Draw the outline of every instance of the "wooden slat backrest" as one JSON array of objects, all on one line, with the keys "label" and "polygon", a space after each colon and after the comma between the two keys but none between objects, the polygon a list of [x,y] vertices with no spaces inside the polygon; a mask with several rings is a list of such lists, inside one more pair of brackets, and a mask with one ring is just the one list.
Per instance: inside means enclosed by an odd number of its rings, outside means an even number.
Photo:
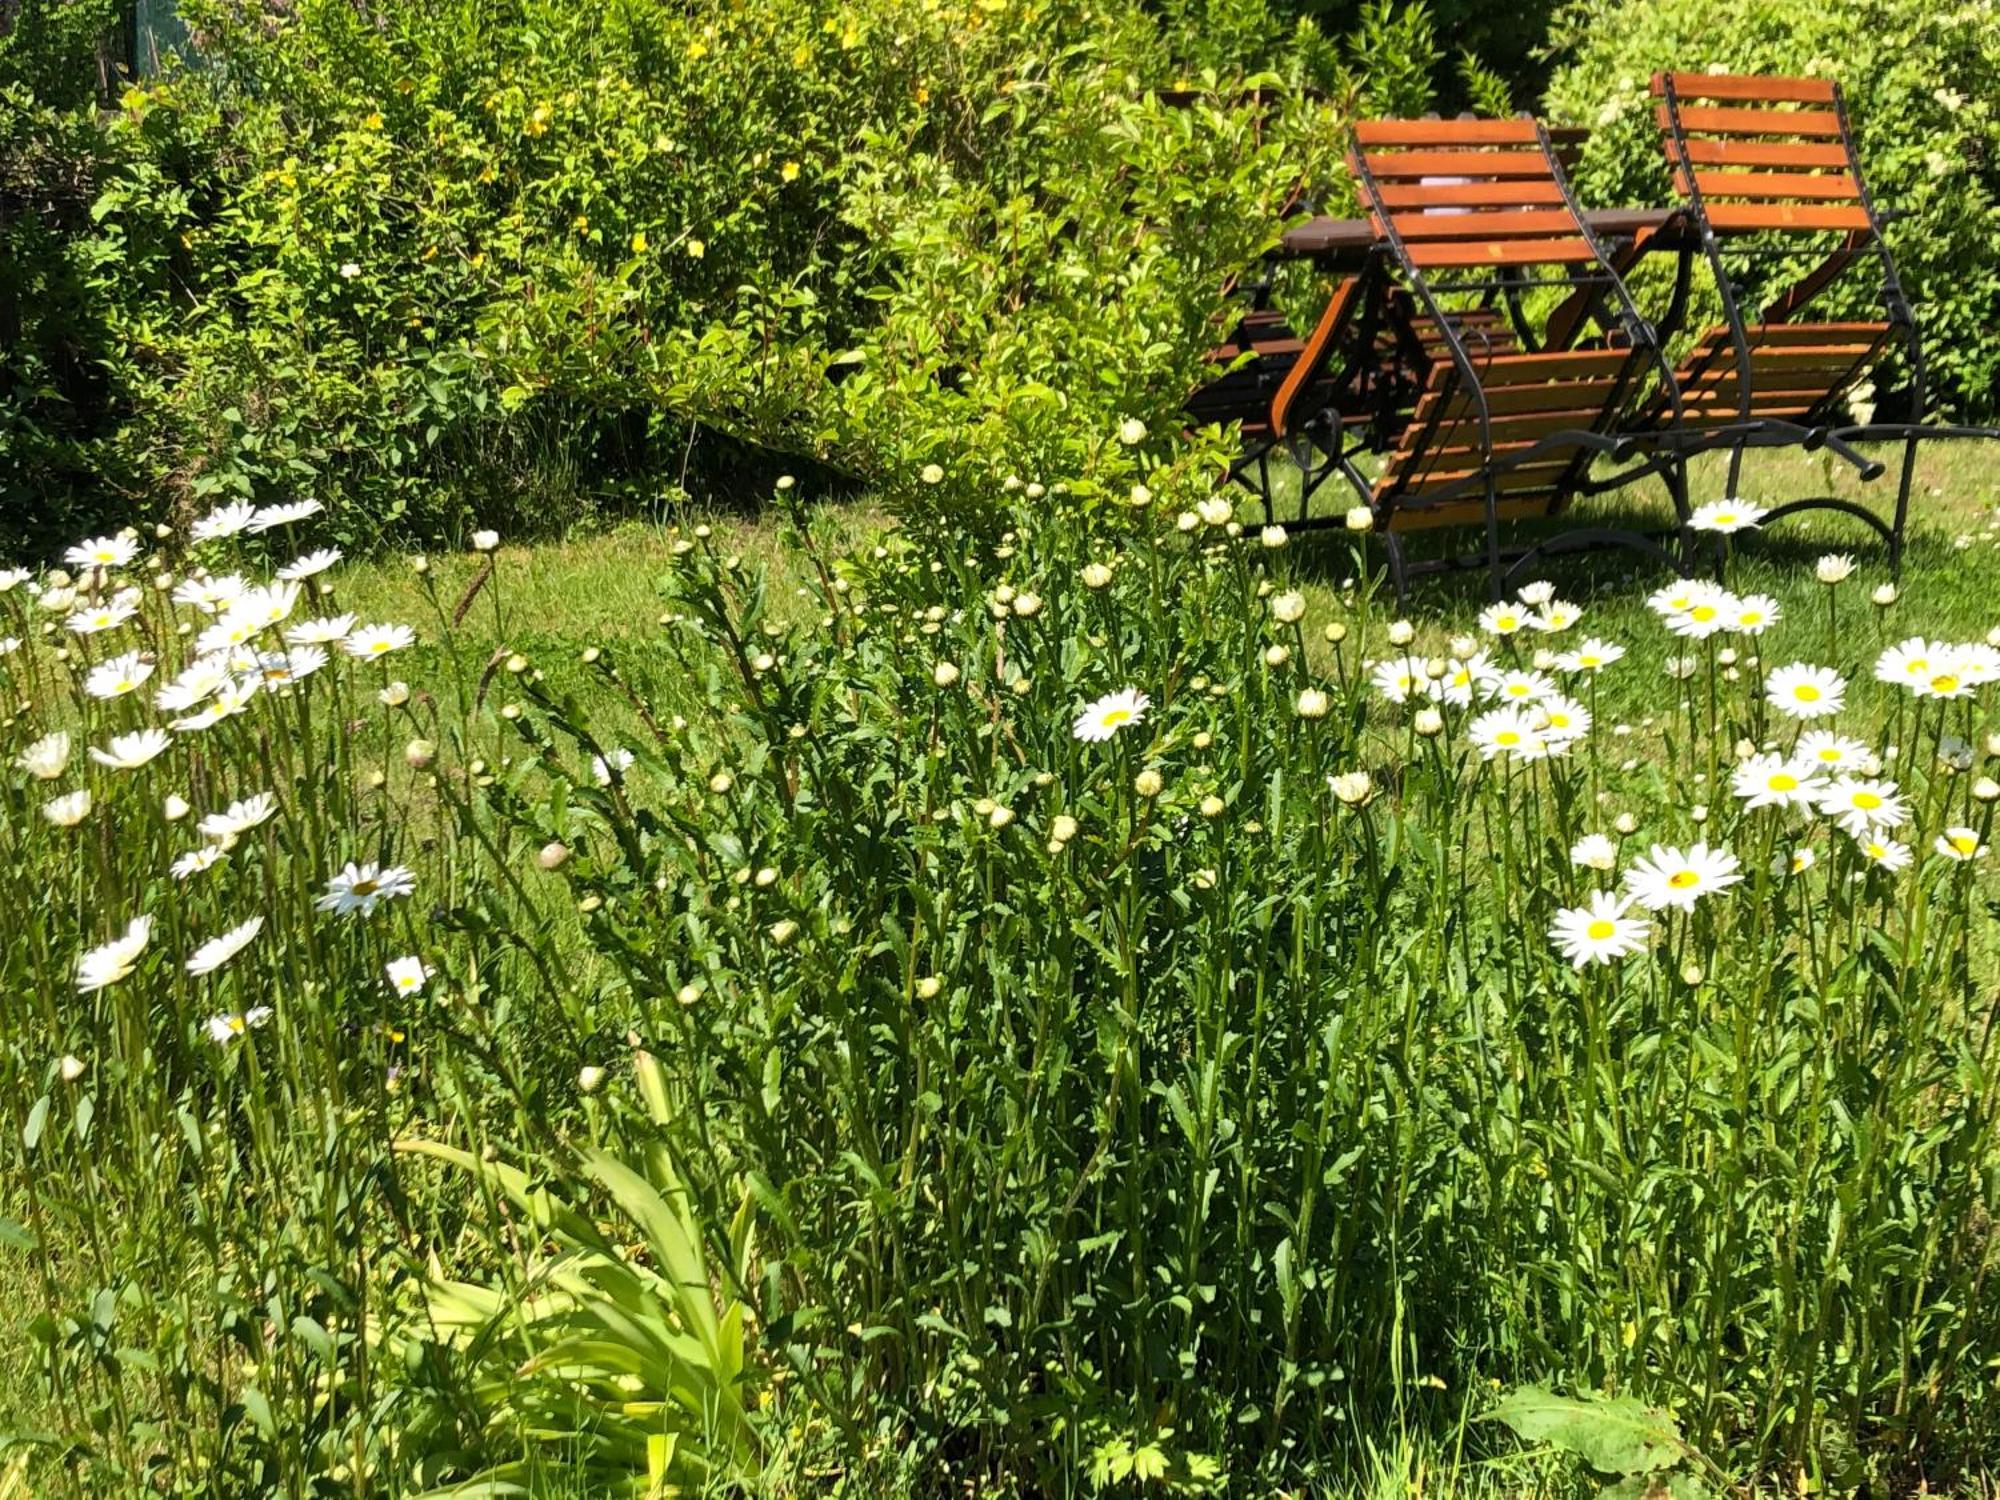
[{"label": "wooden slat backrest", "polygon": [[1531,119],[1502,120],[1386,120],[1362,122],[1354,129],[1357,166],[1374,186],[1369,213],[1377,234],[1393,233],[1403,243],[1410,265],[1425,269],[1571,264],[1594,258],[1594,248],[1564,192],[1540,128]]},{"label": "wooden slat backrest", "polygon": [[1720,235],[1773,232],[1866,232],[1873,229],[1835,83],[1823,79],[1676,73],[1654,75],[1653,92],[1663,100],[1655,112],[1678,195],[1698,200],[1710,228]]}]

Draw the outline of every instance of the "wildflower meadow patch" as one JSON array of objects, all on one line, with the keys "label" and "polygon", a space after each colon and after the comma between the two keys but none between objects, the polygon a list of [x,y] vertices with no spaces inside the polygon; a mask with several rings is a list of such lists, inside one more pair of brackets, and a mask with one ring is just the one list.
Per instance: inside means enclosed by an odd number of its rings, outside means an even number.
[{"label": "wildflower meadow patch", "polygon": [[[0,575],[4,764],[6,1304],[22,1322],[20,1429],[51,1492],[288,1493],[1344,1493],[1372,1433],[1410,1429],[1497,1450],[1499,1423],[1687,1494],[1762,1483],[1951,1484],[1992,1447],[1995,946],[1991,861],[2000,648],[1926,628],[1919,579],[1876,586],[1838,554],[1771,594],[1705,578],[1662,582],[1639,615],[1543,582],[1463,618],[1404,620],[1342,574],[1368,538],[1306,551],[1277,527],[1245,532],[1227,500],[1105,499],[996,485],[1004,532],[890,528],[843,547],[788,485],[778,554],[753,563],[707,525],[670,531],[656,620],[604,640],[548,637],[499,538],[408,575],[409,619],[362,604],[309,506],[221,508],[181,530],[88,539],[47,572]],[[1748,542],[1755,506],[1705,507],[1703,527]]]}]

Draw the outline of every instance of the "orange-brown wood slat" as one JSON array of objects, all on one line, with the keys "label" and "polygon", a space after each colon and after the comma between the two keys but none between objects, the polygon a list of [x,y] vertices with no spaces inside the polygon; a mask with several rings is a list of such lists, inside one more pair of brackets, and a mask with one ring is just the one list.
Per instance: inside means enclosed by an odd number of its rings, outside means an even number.
[{"label": "orange-brown wood slat", "polygon": [[[1532,443],[1559,431],[1594,429],[1602,409],[1600,405],[1587,410],[1535,413],[1492,419],[1491,432],[1496,448],[1516,447],[1522,442]],[[1453,419],[1428,432],[1427,442],[1438,451],[1476,451],[1480,440],[1480,425],[1474,420]],[[1424,437],[1412,428],[1412,441]]]},{"label": "orange-brown wood slat", "polygon": [[[1777,346],[1813,342],[1823,339],[1842,343],[1877,342],[1890,330],[1887,322],[1855,322],[1793,324],[1777,323],[1747,325],[1746,333],[1753,347]],[[1707,335],[1727,344],[1729,336],[1727,328],[1718,326]]]},{"label": "orange-brown wood slat", "polygon": [[1409,180],[1432,176],[1457,176],[1478,179],[1509,178],[1549,178],[1549,166],[1541,152],[1418,150],[1416,151],[1368,153],[1366,159],[1369,172],[1380,180]]},{"label": "orange-brown wood slat", "polygon": [[1613,349],[1550,354],[1535,353],[1503,356],[1484,363],[1475,362],[1483,385],[1489,388],[1534,384],[1590,378],[1593,384],[1614,375],[1634,358],[1629,350]]},{"label": "orange-brown wood slat", "polygon": [[1364,147],[1395,146],[1537,145],[1539,140],[1538,130],[1532,120],[1448,120],[1403,119],[1362,121],[1355,126],[1355,138]]},{"label": "orange-brown wood slat", "polygon": [[1663,78],[1670,77],[1677,95],[1683,98],[1758,103],[1790,102],[1795,103],[1832,104],[1835,86],[1828,80],[1793,77],[1689,73],[1657,74],[1652,79],[1652,90],[1657,95],[1663,93]]},{"label": "orange-brown wood slat", "polygon": [[[1386,528],[1399,533],[1451,526],[1483,524],[1485,513],[1483,497],[1433,506],[1408,507],[1398,504],[1390,513]],[[1502,520],[1520,519],[1547,514],[1553,497],[1504,499],[1496,507]]]},{"label": "orange-brown wood slat", "polygon": [[[1844,172],[1816,174],[1742,171],[1734,172],[1698,171],[1694,172],[1694,185],[1705,198],[1859,200],[1860,188],[1855,178]],[[1688,193],[1686,174],[1676,172],[1676,190],[1684,196]]]},{"label": "orange-brown wood slat", "polygon": [[[1851,165],[1845,145],[1807,142],[1772,142],[1729,140],[1692,140],[1687,142],[1686,158],[1694,166],[1766,167],[1784,170],[1807,171],[1817,168],[1846,168]],[[1662,144],[1670,164],[1680,165],[1676,143],[1670,138]]]},{"label": "orange-brown wood slat", "polygon": [[1378,191],[1384,205],[1393,211],[1433,206],[1507,207],[1560,204],[1564,201],[1560,185],[1553,180],[1514,179],[1510,180],[1444,184],[1411,183],[1390,181],[1378,184]]},{"label": "orange-brown wood slat", "polygon": [[[1839,118],[1833,111],[1813,110],[1774,110],[1722,107],[1692,106],[1679,109],[1680,124],[1684,133],[1732,136],[1797,136],[1838,139],[1841,134]],[[1661,129],[1670,129],[1670,113],[1663,103],[1656,110],[1656,118]]]},{"label": "orange-brown wood slat", "polygon": [[1407,241],[1460,240],[1523,236],[1576,235],[1580,229],[1577,219],[1565,208],[1503,212],[1482,211],[1461,213],[1412,211],[1393,214],[1392,219],[1397,233]]},{"label": "orange-brown wood slat", "polygon": [[1426,242],[1407,246],[1405,252],[1411,264],[1421,268],[1467,268],[1477,266],[1568,264],[1592,259],[1594,253],[1588,240],[1577,236],[1540,239],[1517,239],[1462,242],[1454,241]]},{"label": "orange-brown wood slat", "polygon": [[1717,232],[1753,232],[1763,230],[1802,230],[1818,232],[1864,230],[1871,226],[1867,211],[1861,205],[1798,205],[1787,203],[1730,203],[1703,205],[1709,223]]},{"label": "orange-brown wood slat", "polygon": [[[1489,415],[1543,414],[1558,411],[1598,410],[1610,399],[1615,383],[1609,379],[1595,382],[1576,381],[1550,385],[1519,385],[1491,389],[1485,392]],[[1476,419],[1476,406],[1467,393],[1458,392],[1441,415],[1441,420]],[[1418,403],[1415,420],[1427,420],[1429,412],[1437,409],[1437,396],[1428,396]]]}]

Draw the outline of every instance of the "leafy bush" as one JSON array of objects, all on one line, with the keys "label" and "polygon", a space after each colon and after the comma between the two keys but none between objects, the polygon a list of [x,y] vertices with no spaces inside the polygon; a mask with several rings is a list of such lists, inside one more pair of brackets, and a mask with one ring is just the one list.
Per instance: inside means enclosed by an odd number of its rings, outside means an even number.
[{"label": "leafy bush", "polygon": [[[1128,414],[1166,431],[1230,312],[1226,292],[1302,200],[1343,191],[1335,161],[1342,121],[1357,107],[1420,111],[1456,66],[1491,102],[1499,86],[1446,55],[1423,9],[1372,4],[1346,39],[1283,23],[1259,0],[1146,9],[1134,0],[752,3],[715,12],[647,0],[602,9],[553,0],[431,1],[367,11],[337,0],[273,8],[187,0],[203,64],[123,90],[106,124],[88,109],[30,114],[0,151],[24,175],[52,139],[85,163],[67,211],[14,229],[31,317],[17,388],[35,393],[9,442],[0,524],[35,546],[80,508],[120,515],[310,495],[327,501],[326,535],[350,546],[397,532],[453,537],[473,523],[560,524],[599,504],[655,504],[696,483],[716,435],[809,459],[897,491],[935,461],[946,474],[921,505],[976,504],[977,484],[1016,469],[1075,469],[1079,454]],[[1178,83],[1202,102],[1172,108],[1151,91]],[[76,370],[44,376],[59,347]]]},{"label": "leafy bush", "polygon": [[[1925,0],[1835,0],[1809,5],[1780,0],[1699,0],[1663,5],[1641,0],[1574,0],[1556,16],[1554,45],[1569,57],[1551,81],[1546,107],[1552,118],[1593,128],[1576,176],[1585,201],[1602,204],[1673,202],[1649,88],[1652,73],[1665,70],[1800,74],[1836,79],[1846,96],[1871,194],[1878,204],[1908,214],[1886,230],[1922,331],[1934,402],[1973,418],[1993,414],[2000,385],[2000,254],[1995,248],[2000,215],[2000,28],[1989,5],[1938,6]],[[1879,288],[1865,269],[1846,275],[1822,304],[1829,315],[1879,316]]]}]

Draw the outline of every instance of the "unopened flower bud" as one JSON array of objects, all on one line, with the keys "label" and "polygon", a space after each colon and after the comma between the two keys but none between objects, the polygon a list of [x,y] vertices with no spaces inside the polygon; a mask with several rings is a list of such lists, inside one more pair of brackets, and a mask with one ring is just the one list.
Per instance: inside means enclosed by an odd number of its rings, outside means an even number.
[{"label": "unopened flower bud", "polygon": [[586,1065],[579,1070],[578,1081],[580,1090],[586,1094],[595,1093],[604,1083],[607,1071],[599,1065]]},{"label": "unopened flower bud", "polygon": [[1441,733],[1444,726],[1443,716],[1439,710],[1434,707],[1427,706],[1419,709],[1413,717],[1412,725],[1418,736],[1431,737]]},{"label": "unopened flower bud", "polygon": [[1150,798],[1159,795],[1163,788],[1163,779],[1157,771],[1147,768],[1138,773],[1133,782],[1135,792],[1141,797]]},{"label": "unopened flower bud", "polygon": [[60,1060],[58,1066],[59,1074],[63,1082],[72,1083],[82,1076],[86,1069],[85,1063],[73,1054],[66,1054]]},{"label": "unopened flower bud", "polygon": [[555,871],[571,857],[571,851],[562,841],[550,841],[537,852],[536,862],[543,871]]},{"label": "unopened flower bud", "polygon": [[421,769],[429,765],[435,757],[436,747],[434,743],[426,739],[419,738],[410,740],[405,748],[405,759],[407,764],[415,769]]}]

